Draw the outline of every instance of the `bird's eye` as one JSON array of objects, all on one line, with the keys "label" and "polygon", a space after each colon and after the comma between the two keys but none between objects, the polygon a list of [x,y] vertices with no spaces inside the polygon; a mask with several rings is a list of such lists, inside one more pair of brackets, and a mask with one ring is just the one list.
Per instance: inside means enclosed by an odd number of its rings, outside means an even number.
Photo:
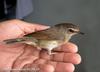
[{"label": "bird's eye", "polygon": [[73,32],[71,33],[76,32],[72,29],[69,29],[69,32]]}]

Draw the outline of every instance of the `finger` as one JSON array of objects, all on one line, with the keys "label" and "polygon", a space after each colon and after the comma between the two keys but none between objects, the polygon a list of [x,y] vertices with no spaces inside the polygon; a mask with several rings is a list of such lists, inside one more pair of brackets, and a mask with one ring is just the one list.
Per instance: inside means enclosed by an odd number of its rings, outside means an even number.
[{"label": "finger", "polygon": [[52,64],[50,65],[54,66],[55,70],[55,72],[74,72],[75,68],[73,64],[72,63],[68,63],[58,62],[52,61],[48,61],[48,64]]},{"label": "finger", "polygon": [[46,51],[42,52],[41,51],[40,58],[42,59],[55,61],[62,62],[69,62],[75,64],[79,64],[81,61],[81,56],[79,54],[75,53],[65,53],[63,52],[51,55],[48,55]]},{"label": "finger", "polygon": [[68,63],[79,64],[81,61],[81,56],[80,55],[76,53],[77,54],[73,53],[60,53],[53,55],[51,58],[51,60],[55,61]]},{"label": "finger", "polygon": [[59,47],[54,49],[54,51],[58,51],[59,53],[59,51],[68,52],[76,53],[78,50],[78,49],[77,45],[74,44],[70,42],[67,43]]},{"label": "finger", "polygon": [[57,65],[55,71],[56,72],[73,72],[75,68],[73,64],[69,63],[57,63]]},{"label": "finger", "polygon": [[40,70],[39,72],[54,72],[54,67],[52,65],[48,64],[43,64],[39,66]]}]

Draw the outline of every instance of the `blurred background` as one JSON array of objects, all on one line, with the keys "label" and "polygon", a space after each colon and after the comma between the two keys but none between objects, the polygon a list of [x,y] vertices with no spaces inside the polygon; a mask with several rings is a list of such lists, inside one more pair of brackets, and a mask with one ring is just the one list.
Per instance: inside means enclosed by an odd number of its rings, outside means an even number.
[{"label": "blurred background", "polygon": [[[100,72],[100,40],[100,34],[99,30],[100,26],[100,0],[17,0],[17,3],[20,5],[17,5],[17,11],[14,13],[18,16],[12,16],[12,18],[17,18],[22,19],[29,22],[38,23],[48,25],[53,25],[59,23],[66,22],[70,22],[72,23],[80,26],[82,32],[86,33],[85,34],[84,36],[78,35],[74,37],[73,37],[71,41],[78,45],[79,49],[79,53],[81,54],[82,58],[82,63],[80,65],[76,65],[76,71],[74,72]],[[24,8],[19,10],[19,6],[21,9],[21,7]],[[22,1],[24,2],[19,2]],[[13,11],[13,8],[12,9]],[[23,11],[20,11],[21,10]]]}]

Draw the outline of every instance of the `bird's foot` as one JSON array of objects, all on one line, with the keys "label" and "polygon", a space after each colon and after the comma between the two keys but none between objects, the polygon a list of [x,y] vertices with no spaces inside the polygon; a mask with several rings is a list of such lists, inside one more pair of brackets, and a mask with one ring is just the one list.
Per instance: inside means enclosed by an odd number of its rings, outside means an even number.
[{"label": "bird's foot", "polygon": [[49,56],[50,55],[57,54],[57,52],[54,52],[48,51]]},{"label": "bird's foot", "polygon": [[37,47],[38,50],[43,50],[39,47]]}]

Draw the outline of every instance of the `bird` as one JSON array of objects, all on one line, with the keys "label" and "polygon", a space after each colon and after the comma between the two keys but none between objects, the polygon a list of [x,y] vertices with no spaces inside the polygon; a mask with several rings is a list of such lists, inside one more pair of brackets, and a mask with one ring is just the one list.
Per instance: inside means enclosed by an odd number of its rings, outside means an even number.
[{"label": "bird", "polygon": [[68,42],[71,38],[73,36],[77,34],[82,34],[83,36],[84,33],[80,31],[79,25],[78,27],[77,25],[70,23],[60,23],[58,24],[57,24],[53,26],[52,26],[49,28],[44,30],[33,32],[29,34],[25,35],[21,38],[16,38],[3,40],[3,42],[5,42],[7,44],[22,43],[34,46],[35,47],[40,50],[45,49],[46,49],[48,54],[51,55],[52,54],[56,54],[52,52],[52,50]]}]

